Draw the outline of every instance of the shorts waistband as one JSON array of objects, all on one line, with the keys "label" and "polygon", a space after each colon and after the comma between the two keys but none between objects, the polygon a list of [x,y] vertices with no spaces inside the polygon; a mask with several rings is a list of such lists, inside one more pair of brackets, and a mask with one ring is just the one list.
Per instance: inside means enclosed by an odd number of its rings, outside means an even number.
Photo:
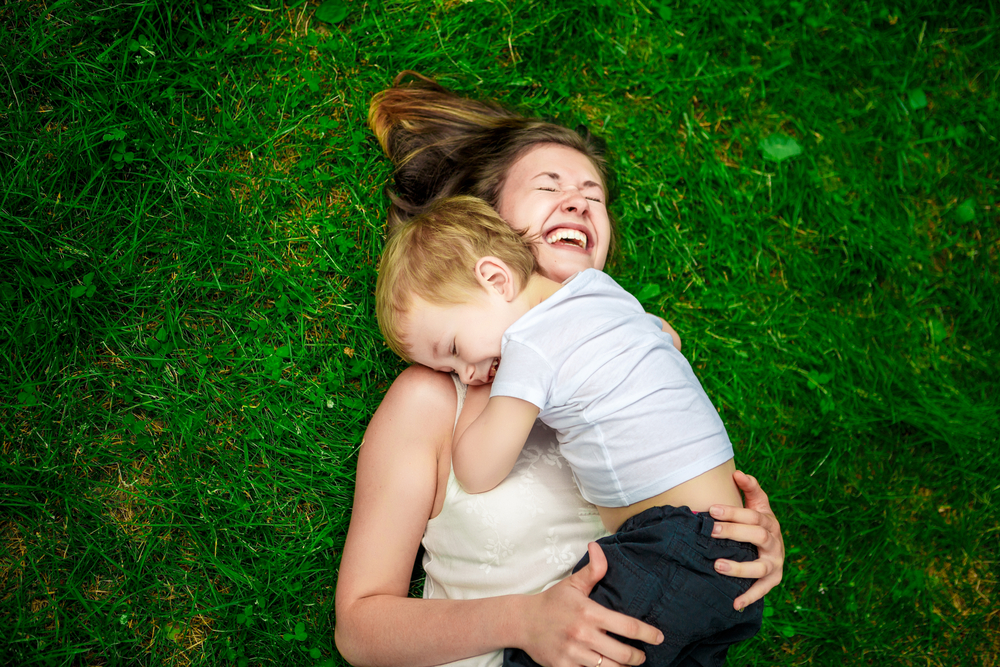
[{"label": "shorts waistband", "polygon": [[688,506],[677,507],[669,505],[662,505],[649,508],[627,519],[621,526],[617,532],[629,531],[664,522],[668,520],[688,525],[692,529],[697,527],[696,531],[700,534],[710,536],[714,522],[708,513],[693,512]]},{"label": "shorts waistband", "polygon": [[731,547],[747,553],[752,559],[756,559],[758,554],[757,547],[750,543],[737,541],[725,538],[712,538],[712,532],[715,521],[708,512],[694,512],[687,506],[678,507],[666,505],[649,508],[639,513],[624,522],[617,532],[619,534],[625,532],[645,529],[668,522],[677,528],[696,534],[701,539],[719,546]]}]

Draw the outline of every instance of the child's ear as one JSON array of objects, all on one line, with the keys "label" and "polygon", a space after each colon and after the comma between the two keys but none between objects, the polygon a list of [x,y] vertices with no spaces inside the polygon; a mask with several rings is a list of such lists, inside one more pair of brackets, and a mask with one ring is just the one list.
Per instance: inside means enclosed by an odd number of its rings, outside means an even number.
[{"label": "child's ear", "polygon": [[501,259],[490,256],[479,258],[476,264],[474,270],[477,279],[483,288],[490,292],[495,292],[504,297],[509,302],[517,295],[517,285],[510,269]]}]

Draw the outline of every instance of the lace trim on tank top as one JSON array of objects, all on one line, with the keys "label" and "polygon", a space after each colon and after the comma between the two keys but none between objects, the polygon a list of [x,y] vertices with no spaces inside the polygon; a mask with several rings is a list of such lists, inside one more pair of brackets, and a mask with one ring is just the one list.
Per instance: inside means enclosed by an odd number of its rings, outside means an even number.
[{"label": "lace trim on tank top", "polygon": [[457,393],[457,406],[455,418],[453,425],[453,434],[457,425],[464,403],[467,392],[467,386],[461,382],[456,374],[452,373],[450,375],[455,385]]}]

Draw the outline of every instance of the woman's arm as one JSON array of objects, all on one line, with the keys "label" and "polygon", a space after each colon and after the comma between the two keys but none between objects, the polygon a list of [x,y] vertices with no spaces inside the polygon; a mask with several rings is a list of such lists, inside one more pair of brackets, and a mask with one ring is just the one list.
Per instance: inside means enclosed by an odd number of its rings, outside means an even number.
[{"label": "woman's arm", "polygon": [[540,662],[553,667],[597,663],[597,651],[606,656],[603,665],[640,664],[642,653],[609,637],[608,632],[653,643],[659,635],[653,627],[606,609],[587,598],[592,584],[604,574],[588,567],[539,595],[515,595],[475,600],[428,600],[407,598],[412,569],[418,547],[436,500],[440,457],[450,446],[457,398],[451,377],[415,365],[399,375],[370,422],[359,454],[353,512],[338,577],[336,596],[336,644],[343,657],[355,665],[435,665],[512,646],[523,648]]},{"label": "woman's arm", "polygon": [[[341,654],[354,665],[406,665],[435,664],[490,651],[500,643],[498,637],[490,641],[489,629],[496,629],[496,622],[473,604],[465,608],[408,598],[408,588],[417,550],[437,494],[440,450],[450,445],[450,435],[457,406],[455,388],[449,376],[415,366],[404,371],[391,386],[368,427],[358,457],[354,505],[338,577],[336,596],[336,643]],[[478,619],[477,632],[469,632],[465,624],[473,618]],[[483,639],[480,645],[471,640],[476,637]]]},{"label": "woman's arm", "polygon": [[710,514],[716,521],[712,537],[730,539],[756,544],[760,555],[757,560],[743,563],[721,559],[715,562],[716,571],[731,576],[745,578],[757,578],[756,582],[742,595],[734,600],[734,609],[741,609],[760,599],[781,581],[785,552],[779,522],[771,510],[767,495],[761,488],[756,479],[738,470],[733,473],[733,479],[745,495],[745,508],[719,505],[710,507]]}]

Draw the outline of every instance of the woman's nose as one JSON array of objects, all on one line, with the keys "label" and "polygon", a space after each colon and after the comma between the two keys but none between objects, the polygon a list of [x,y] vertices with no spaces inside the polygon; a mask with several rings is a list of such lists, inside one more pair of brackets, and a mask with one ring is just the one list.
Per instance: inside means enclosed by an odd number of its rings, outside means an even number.
[{"label": "woman's nose", "polygon": [[475,380],[476,371],[476,367],[471,364],[467,364],[463,373],[461,379],[464,384],[469,385]]},{"label": "woman's nose", "polygon": [[582,213],[588,209],[588,200],[578,190],[572,189],[567,189],[562,204],[562,210],[569,212],[573,212]]}]

